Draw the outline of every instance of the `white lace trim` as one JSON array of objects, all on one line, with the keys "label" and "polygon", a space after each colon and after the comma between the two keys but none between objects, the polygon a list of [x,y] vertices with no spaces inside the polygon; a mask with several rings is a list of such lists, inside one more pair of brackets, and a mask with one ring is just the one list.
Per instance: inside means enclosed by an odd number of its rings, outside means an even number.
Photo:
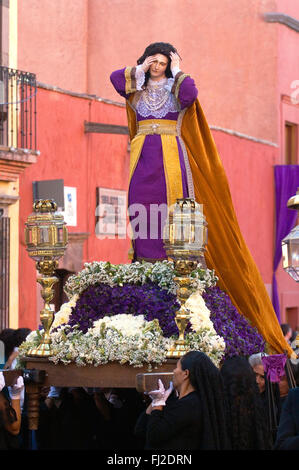
[{"label": "white lace trim", "polygon": [[136,75],[135,73],[136,81],[136,89],[137,91],[141,91],[145,80],[145,74],[142,68],[142,65],[137,65],[136,68]]},{"label": "white lace trim", "polygon": [[140,95],[140,97],[136,106],[136,109],[142,117],[147,117],[152,116],[159,119],[164,117],[170,112],[180,112],[180,106],[174,95],[171,92],[174,81],[173,77],[168,79],[164,79],[158,82],[149,79],[146,89]]}]

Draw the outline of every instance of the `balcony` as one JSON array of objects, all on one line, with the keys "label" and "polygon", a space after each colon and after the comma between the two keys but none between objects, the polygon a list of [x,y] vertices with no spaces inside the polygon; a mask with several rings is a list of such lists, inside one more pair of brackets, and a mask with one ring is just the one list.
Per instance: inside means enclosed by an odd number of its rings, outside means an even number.
[{"label": "balcony", "polygon": [[37,93],[36,76],[35,74],[5,67],[0,65],[0,181],[16,181],[23,170],[29,165],[36,162],[39,152],[37,149],[37,120],[36,97]]}]

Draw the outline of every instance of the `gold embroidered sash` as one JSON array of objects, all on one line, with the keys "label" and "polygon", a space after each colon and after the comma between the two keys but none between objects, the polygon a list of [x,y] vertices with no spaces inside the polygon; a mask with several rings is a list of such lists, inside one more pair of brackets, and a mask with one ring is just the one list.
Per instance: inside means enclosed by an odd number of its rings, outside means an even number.
[{"label": "gold embroidered sash", "polygon": [[131,144],[130,171],[129,181],[131,182],[132,177],[137,166],[144,143],[146,135],[152,135],[157,134],[161,136],[163,155],[163,161],[167,192],[167,204],[169,206],[175,203],[177,198],[182,198],[183,196],[182,176],[177,142],[176,137],[178,135],[177,130],[177,122],[172,120],[152,119],[138,122],[138,128],[136,136],[132,139]]}]

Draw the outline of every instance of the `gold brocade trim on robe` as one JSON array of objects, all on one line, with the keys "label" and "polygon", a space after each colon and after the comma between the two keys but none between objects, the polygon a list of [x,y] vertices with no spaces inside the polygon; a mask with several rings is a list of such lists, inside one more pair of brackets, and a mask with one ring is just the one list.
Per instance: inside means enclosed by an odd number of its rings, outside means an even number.
[{"label": "gold brocade trim on robe", "polygon": [[179,101],[179,97],[178,97],[181,84],[186,77],[190,76],[189,74],[185,74],[185,73],[181,71],[176,74],[174,83],[173,84],[171,91],[174,95],[177,100]]},{"label": "gold brocade trim on robe", "polygon": [[146,135],[152,135],[157,134],[161,136],[163,155],[163,161],[167,193],[167,202],[168,206],[175,204],[177,198],[182,198],[183,196],[182,176],[179,156],[178,145],[176,138],[177,134],[177,130],[176,128],[177,122],[172,120],[154,119],[140,121],[138,124],[138,129],[136,135],[131,142],[130,172],[129,185],[139,160],[144,143]]},{"label": "gold brocade trim on robe", "polygon": [[131,142],[130,157],[129,181],[129,186],[131,181],[131,180],[135,170],[140,157],[141,151],[143,147],[144,142],[146,135],[144,135],[140,134],[135,136]]},{"label": "gold brocade trim on robe", "polygon": [[125,90],[126,94],[130,94],[136,92],[136,67],[126,67],[125,72]]},{"label": "gold brocade trim on robe", "polygon": [[163,159],[165,176],[167,192],[167,203],[169,207],[175,204],[177,198],[183,198],[182,176],[179,156],[178,145],[175,136],[171,135],[161,135],[162,144],[163,152]]}]

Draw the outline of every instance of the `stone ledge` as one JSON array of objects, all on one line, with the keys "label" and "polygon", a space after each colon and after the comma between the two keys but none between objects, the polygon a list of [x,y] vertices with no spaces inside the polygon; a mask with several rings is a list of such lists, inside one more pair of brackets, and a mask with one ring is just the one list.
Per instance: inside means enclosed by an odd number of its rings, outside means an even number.
[{"label": "stone ledge", "polygon": [[20,198],[20,196],[15,196],[11,195],[3,194],[0,193],[0,205],[5,206],[7,206],[13,204],[19,200]]},{"label": "stone ledge", "polygon": [[37,162],[37,159],[41,152],[34,150],[0,146],[0,181],[7,181],[5,182],[17,181],[21,173],[29,166]]}]

